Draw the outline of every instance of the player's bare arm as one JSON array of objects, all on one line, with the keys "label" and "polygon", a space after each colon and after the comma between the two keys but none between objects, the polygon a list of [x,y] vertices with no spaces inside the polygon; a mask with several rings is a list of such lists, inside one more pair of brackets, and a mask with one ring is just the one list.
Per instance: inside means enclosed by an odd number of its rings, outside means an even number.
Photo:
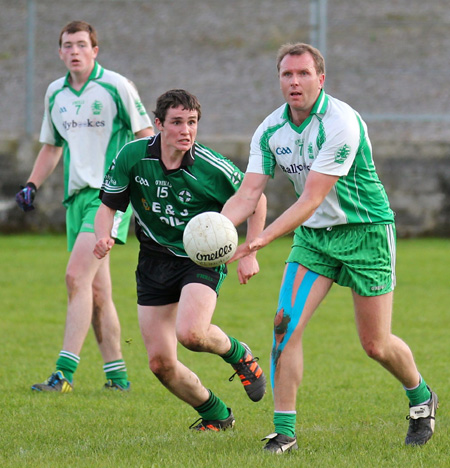
[{"label": "player's bare arm", "polygon": [[308,176],[304,191],[297,201],[286,210],[251,242],[246,242],[239,246],[233,259],[235,260],[263,248],[274,240],[287,234],[293,231],[311,217],[340,177],[323,174],[313,171],[311,171]]},{"label": "player's bare arm", "polygon": [[230,198],[224,206],[221,213],[228,217],[233,223],[236,226],[240,225],[254,213],[255,213],[269,177],[265,175],[253,173],[246,173],[242,183],[235,195]]},{"label": "player's bare arm", "polygon": [[[230,219],[236,227],[248,218],[248,222],[246,239],[248,242],[255,238],[264,228],[267,206],[266,198],[263,193],[268,177],[260,174],[247,173],[238,191],[227,202],[222,209],[222,213]],[[259,272],[259,267],[255,254],[241,259],[239,263],[237,271],[239,280],[241,284],[246,284],[250,278]],[[234,256],[229,263],[238,259]]]},{"label": "player's bare arm", "polygon": [[33,182],[38,189],[47,178],[52,174],[58,163],[61,157],[62,153],[62,147],[60,147],[48,144],[44,144],[39,152],[32,171],[28,180],[28,182]]},{"label": "player's bare arm", "polygon": [[154,132],[153,127],[148,127],[146,128],[141,130],[135,133],[135,138],[138,139],[147,137],[155,135],[154,134]]},{"label": "player's bare arm", "polygon": [[[267,209],[267,201],[266,196],[262,194],[255,210],[248,220],[247,227],[246,240],[249,242],[255,238],[264,229]],[[259,272],[259,265],[256,256],[256,252],[255,252],[245,257],[241,258],[238,264],[237,271],[238,277],[240,284],[247,284],[248,280]]]},{"label": "player's bare arm", "polygon": [[99,259],[101,259],[106,256],[114,245],[115,242],[110,233],[113,226],[115,211],[102,203],[97,212],[94,225],[97,242],[92,253]]}]

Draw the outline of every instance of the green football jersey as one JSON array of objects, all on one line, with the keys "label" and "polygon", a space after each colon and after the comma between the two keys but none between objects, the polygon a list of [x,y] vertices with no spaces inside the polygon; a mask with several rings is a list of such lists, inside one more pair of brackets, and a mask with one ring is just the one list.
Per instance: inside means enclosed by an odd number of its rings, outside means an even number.
[{"label": "green football jersey", "polygon": [[220,212],[224,204],[236,191],[242,182],[243,174],[239,168],[223,156],[207,147],[196,142],[189,152],[185,153],[181,166],[175,170],[167,170],[161,162],[160,134],[158,136],[133,141],[124,146],[115,159],[106,175],[100,195],[103,203],[113,209],[124,211],[130,202],[136,219],[138,239],[141,243],[141,248],[159,251],[182,257],[187,257],[182,240],[184,229],[188,221],[198,214],[207,211]]}]

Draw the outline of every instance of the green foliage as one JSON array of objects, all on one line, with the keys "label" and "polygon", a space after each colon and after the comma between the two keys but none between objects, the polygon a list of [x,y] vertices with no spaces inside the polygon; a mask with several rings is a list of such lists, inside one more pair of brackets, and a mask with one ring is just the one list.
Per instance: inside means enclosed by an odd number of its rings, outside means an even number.
[{"label": "green foliage", "polygon": [[[202,382],[232,407],[236,418],[236,429],[221,433],[194,433],[187,428],[197,417],[196,412],[169,393],[150,373],[137,322],[134,273],[138,246],[133,237],[126,246],[116,246],[111,254],[115,301],[121,317],[123,349],[133,389],[129,394],[102,391],[104,377],[101,358],[92,333],[87,337],[75,379],[75,391],[71,394],[33,394],[30,385],[43,380],[52,372],[62,343],[66,306],[64,275],[68,255],[64,236],[2,236],[0,240],[1,263],[0,282],[2,340],[0,374],[0,466],[5,467],[186,467],[279,467],[289,465],[299,467],[450,467],[449,417],[448,334],[450,329],[448,268],[450,257],[450,242],[442,239],[403,240],[398,243],[397,278],[393,324],[393,332],[403,338],[413,349],[418,366],[441,400],[434,438],[423,448],[404,447],[403,443],[407,428],[407,401],[401,386],[378,365],[367,358],[361,348],[355,330],[350,292],[335,285],[309,324],[304,338],[305,374],[298,398],[298,425],[299,451],[282,457],[272,456],[263,452],[261,438],[272,431],[272,394],[269,386],[267,396],[260,403],[252,403],[246,396],[238,380],[227,382],[233,370],[215,356],[190,352],[180,347],[179,358],[201,377]],[[214,321],[228,333],[249,343],[269,377],[269,355],[272,339],[272,324],[284,262],[289,250],[290,238],[277,241],[259,253],[261,272],[245,286],[239,285],[233,264],[221,292]]]}]

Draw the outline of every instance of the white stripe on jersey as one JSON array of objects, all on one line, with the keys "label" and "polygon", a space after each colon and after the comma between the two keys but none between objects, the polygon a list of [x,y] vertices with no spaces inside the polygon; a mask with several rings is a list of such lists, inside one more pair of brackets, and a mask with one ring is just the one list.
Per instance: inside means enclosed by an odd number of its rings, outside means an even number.
[{"label": "white stripe on jersey", "polygon": [[199,146],[196,146],[196,150],[195,155],[203,159],[219,169],[224,173],[230,177],[232,176],[235,170],[226,160],[219,159],[212,153]]},{"label": "white stripe on jersey", "polygon": [[105,181],[102,186],[102,190],[109,193],[122,193],[127,190],[128,186],[122,186],[118,187],[110,184]]},{"label": "white stripe on jersey", "polygon": [[195,180],[198,180],[195,176],[188,171],[183,168],[179,169],[186,174]]},{"label": "white stripe on jersey", "polygon": [[[372,222],[369,211],[364,206],[359,195],[359,190],[358,186],[356,182],[357,179],[356,174],[356,164],[353,168],[353,169],[354,170],[349,172],[348,177],[352,178],[355,184],[355,189],[356,189],[359,206],[358,205],[357,203],[353,202],[353,205],[355,212],[361,221],[362,222],[364,222],[364,219],[361,214],[360,211],[359,207],[363,208],[369,220],[369,222]],[[346,180],[345,179],[341,179],[342,183],[347,189],[347,194],[349,199],[352,200],[351,192],[348,188],[348,184]]]}]

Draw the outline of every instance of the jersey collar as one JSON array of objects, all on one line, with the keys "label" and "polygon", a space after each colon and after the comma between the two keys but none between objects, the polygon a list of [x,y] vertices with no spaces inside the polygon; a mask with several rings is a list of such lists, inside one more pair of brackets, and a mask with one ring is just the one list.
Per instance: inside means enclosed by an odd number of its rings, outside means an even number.
[{"label": "jersey collar", "polygon": [[96,61],[95,62],[94,67],[88,80],[95,80],[101,78],[104,72],[104,68]]},{"label": "jersey collar", "polygon": [[299,127],[295,126],[290,117],[289,106],[287,103],[284,108],[283,117],[295,131],[302,132],[304,129],[310,122],[313,115],[323,115],[326,111],[328,104],[329,99],[327,94],[322,89],[308,117]]},{"label": "jersey collar", "polygon": [[[82,92],[90,81],[95,80],[101,78],[104,72],[104,68],[96,61],[95,61],[93,70],[92,71],[88,79],[80,91],[76,92],[76,94],[81,94]],[[72,88],[70,82],[69,83],[70,72],[67,72],[63,86],[66,87]]]},{"label": "jersey collar", "polygon": [[[159,133],[151,139],[150,137],[147,147],[147,152],[146,150],[147,157],[152,157],[161,160],[161,134]],[[195,142],[194,145],[184,154],[180,168],[185,168],[194,164],[195,158]]]},{"label": "jersey collar", "polygon": [[326,111],[328,104],[329,99],[327,94],[325,93],[323,89],[322,89],[312,109],[310,114],[324,114]]}]

